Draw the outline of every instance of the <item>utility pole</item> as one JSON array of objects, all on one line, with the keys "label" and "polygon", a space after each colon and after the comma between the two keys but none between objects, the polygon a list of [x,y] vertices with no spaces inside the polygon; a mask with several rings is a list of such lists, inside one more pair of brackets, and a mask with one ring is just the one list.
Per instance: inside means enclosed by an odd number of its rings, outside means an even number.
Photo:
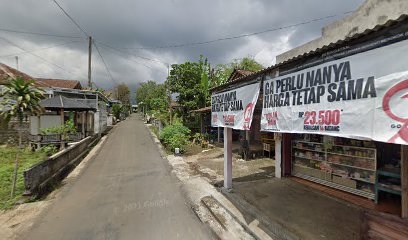
[{"label": "utility pole", "polygon": [[169,120],[171,126],[172,124],[172,113],[171,98],[171,94],[169,88],[169,80],[170,70],[170,66],[169,64],[167,65],[168,69],[167,85],[168,98],[169,100],[169,110],[170,116]]},{"label": "utility pole", "polygon": [[16,69],[19,70],[18,56],[15,56],[16,62]]},{"label": "utility pole", "polygon": [[89,50],[88,55],[89,53],[88,60],[88,87],[91,88],[92,88],[91,73],[91,64],[92,48],[92,38],[93,37],[89,36]]}]

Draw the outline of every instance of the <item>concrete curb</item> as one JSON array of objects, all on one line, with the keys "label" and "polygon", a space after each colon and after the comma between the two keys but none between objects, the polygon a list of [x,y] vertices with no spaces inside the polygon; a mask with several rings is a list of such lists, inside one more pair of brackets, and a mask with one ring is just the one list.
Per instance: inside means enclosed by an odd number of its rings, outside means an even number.
[{"label": "concrete curb", "polygon": [[234,230],[234,232],[238,232],[241,239],[254,239],[258,240],[261,239],[254,234],[246,225],[242,223],[226,208],[215,198],[212,196],[202,197],[201,201],[203,204],[210,212],[214,217],[223,227],[226,231],[230,230]]},{"label": "concrete curb", "polygon": [[[210,180],[200,174],[192,176],[188,172],[190,166],[184,161],[182,157],[178,157],[171,155],[167,156],[166,152],[157,137],[151,130],[147,124],[145,124],[153,140],[157,145],[162,158],[166,160],[172,169],[172,172],[181,183],[186,197],[190,199],[191,207],[196,216],[200,219],[200,221],[208,225],[214,234],[215,234],[221,239],[272,239],[255,226],[259,235],[250,229],[253,224],[248,225],[242,222],[232,211],[228,209],[227,205],[231,206],[232,203],[225,205],[221,202],[229,200],[222,196],[222,195],[217,188],[212,185]],[[195,184],[199,184],[199,182],[206,185],[203,189],[194,185]],[[215,195],[220,195],[218,196],[224,199],[219,201]],[[223,223],[223,219],[228,219],[228,224]]]},{"label": "concrete curb", "polygon": [[106,135],[101,138],[100,139],[98,143],[92,148],[81,162],[76,166],[74,170],[70,172],[68,176],[63,180],[63,182],[77,177],[80,175],[88,164],[88,162],[94,159],[98,154],[105,143],[107,139],[108,135]]},{"label": "concrete curb", "polygon": [[249,203],[243,199],[239,198],[235,198],[233,192],[226,192],[222,191],[224,196],[235,205],[240,207],[247,214],[259,220],[261,226],[264,226],[263,230],[274,239],[291,240],[300,240],[301,238],[295,234],[286,230],[281,224],[271,221],[266,217],[257,209]]}]

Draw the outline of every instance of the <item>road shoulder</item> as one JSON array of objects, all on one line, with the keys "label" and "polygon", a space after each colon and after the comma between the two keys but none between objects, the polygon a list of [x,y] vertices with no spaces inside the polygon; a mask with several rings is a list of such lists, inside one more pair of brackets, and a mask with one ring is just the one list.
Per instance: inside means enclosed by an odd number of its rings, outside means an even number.
[{"label": "road shoulder", "polygon": [[62,182],[59,188],[56,189],[52,192],[44,199],[29,203],[21,204],[10,210],[4,210],[0,212],[0,239],[11,239],[9,240],[20,239],[31,229],[35,227],[37,222],[58,199],[62,197],[63,192],[70,188],[75,181],[84,171],[90,162],[95,158],[106,141],[107,136],[104,136],[78,165]]}]

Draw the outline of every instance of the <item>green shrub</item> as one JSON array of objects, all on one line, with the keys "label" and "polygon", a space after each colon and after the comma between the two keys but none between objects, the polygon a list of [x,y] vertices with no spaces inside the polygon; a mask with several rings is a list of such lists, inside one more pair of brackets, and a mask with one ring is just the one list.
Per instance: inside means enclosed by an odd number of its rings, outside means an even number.
[{"label": "green shrub", "polygon": [[160,141],[167,147],[174,151],[174,148],[178,148],[182,151],[184,150],[184,146],[188,144],[190,136],[191,131],[186,127],[180,123],[174,123],[173,125],[169,125],[163,128],[160,134]]},{"label": "green shrub", "polygon": [[68,140],[69,138],[69,134],[73,134],[77,133],[76,127],[75,126],[73,120],[69,119],[71,120],[66,121],[64,125],[57,126],[53,127],[40,129],[43,134],[61,134],[63,140]]},{"label": "green shrub", "polygon": [[168,142],[168,146],[173,152],[175,148],[179,148],[181,153],[185,151],[185,147],[189,142],[189,136],[183,135],[185,134],[177,133],[171,137],[169,143]]},{"label": "green shrub", "polygon": [[43,147],[39,150],[44,153],[48,156],[52,156],[54,154],[58,152],[58,148],[54,145],[47,145]]}]

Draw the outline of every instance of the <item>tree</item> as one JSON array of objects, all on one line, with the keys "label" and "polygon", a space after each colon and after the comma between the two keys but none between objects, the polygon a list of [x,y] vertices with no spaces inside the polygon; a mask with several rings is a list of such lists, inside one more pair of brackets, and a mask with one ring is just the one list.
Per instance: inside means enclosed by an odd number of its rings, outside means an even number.
[{"label": "tree", "polygon": [[112,112],[114,116],[117,119],[115,120],[120,120],[120,115],[122,111],[122,106],[118,104],[114,104],[112,107]]},{"label": "tree", "polygon": [[5,116],[8,121],[12,118],[17,118],[19,125],[19,146],[16,155],[14,171],[12,188],[11,193],[11,197],[14,197],[15,190],[16,184],[18,167],[19,155],[22,148],[22,133],[21,129],[23,124],[24,114],[39,114],[42,110],[38,102],[43,98],[43,94],[42,90],[33,87],[34,83],[32,80],[26,82],[22,77],[18,77],[15,79],[10,79],[8,84],[0,95],[3,99],[0,105],[2,113],[1,114]]},{"label": "tree", "polygon": [[136,100],[140,107],[144,107],[149,113],[154,114],[162,120],[167,120],[168,116],[168,101],[166,92],[166,88],[165,84],[159,84],[153,81],[147,81],[149,82],[142,83],[136,91]]},{"label": "tree", "polygon": [[116,84],[115,91],[115,95],[116,99],[122,102],[123,104],[128,105],[130,104],[130,90],[128,86],[126,84],[122,83],[117,85]]},{"label": "tree", "polygon": [[188,111],[197,109],[203,105],[202,90],[201,83],[202,71],[202,67],[200,63],[194,62],[186,62],[182,64],[173,64],[167,82],[170,92],[173,93],[178,94],[177,99],[179,104],[183,106]]}]

